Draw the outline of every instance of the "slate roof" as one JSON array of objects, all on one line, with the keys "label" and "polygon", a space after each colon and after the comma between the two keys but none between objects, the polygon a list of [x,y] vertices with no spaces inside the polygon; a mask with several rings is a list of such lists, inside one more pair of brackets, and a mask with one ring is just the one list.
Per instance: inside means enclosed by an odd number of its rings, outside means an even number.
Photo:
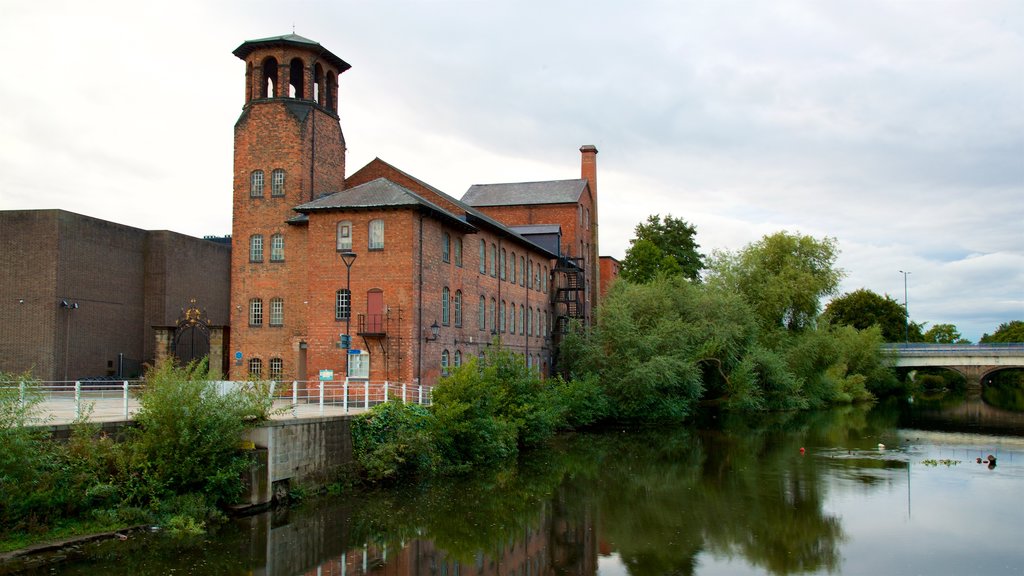
[{"label": "slate roof", "polygon": [[244,60],[255,49],[263,47],[278,47],[296,46],[311,49],[320,48],[318,57],[329,62],[341,73],[351,68],[349,64],[325,48],[317,42],[293,33],[285,35],[245,41],[232,52],[237,57]]},{"label": "slate roof", "polygon": [[561,234],[561,227],[557,224],[542,224],[540,225],[528,225],[510,226],[510,229],[521,235],[546,234]]},{"label": "slate roof", "polygon": [[477,229],[457,216],[404,187],[384,178],[379,178],[355,187],[321,197],[293,208],[297,212],[303,213],[336,210],[374,209],[392,207],[408,207],[426,210],[457,228],[472,232]]},{"label": "slate roof", "polygon": [[587,181],[582,179],[516,183],[472,185],[463,196],[462,201],[473,206],[496,206],[577,203],[587,186]]}]

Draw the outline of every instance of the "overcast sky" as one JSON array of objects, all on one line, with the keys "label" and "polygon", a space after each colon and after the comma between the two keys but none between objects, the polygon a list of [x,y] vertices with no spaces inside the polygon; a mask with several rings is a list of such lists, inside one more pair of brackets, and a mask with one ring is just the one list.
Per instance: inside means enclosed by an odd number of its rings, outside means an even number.
[{"label": "overcast sky", "polygon": [[973,342],[1003,322],[1024,318],[1024,3],[1019,0],[634,1],[337,0],[286,2],[180,0],[175,2],[0,0],[0,209],[59,208],[146,229],[167,229],[198,236],[230,234],[233,127],[244,100],[244,64],[230,53],[244,40],[294,32],[322,44],[353,66],[339,81],[340,117],[349,148],[349,173],[377,156],[459,198],[471,184],[579,178],[579,145],[598,146],[601,253],[623,258],[635,225],[651,213],[670,214],[695,224],[701,251],[735,250],[779,230],[837,239],[846,276],[842,292],[865,288],[904,301],[904,271],[908,271],[909,315],[917,322],[953,323]]}]

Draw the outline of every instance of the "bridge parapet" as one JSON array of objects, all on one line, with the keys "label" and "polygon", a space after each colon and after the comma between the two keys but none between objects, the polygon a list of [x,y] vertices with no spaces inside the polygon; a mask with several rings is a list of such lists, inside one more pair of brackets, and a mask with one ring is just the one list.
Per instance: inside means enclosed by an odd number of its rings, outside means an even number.
[{"label": "bridge parapet", "polygon": [[938,344],[913,343],[909,344],[885,344],[881,350],[892,358],[894,367],[913,368],[939,367],[952,369],[964,375],[969,380],[969,388],[979,388],[989,373],[1008,368],[1024,368],[1024,343],[968,344]]}]

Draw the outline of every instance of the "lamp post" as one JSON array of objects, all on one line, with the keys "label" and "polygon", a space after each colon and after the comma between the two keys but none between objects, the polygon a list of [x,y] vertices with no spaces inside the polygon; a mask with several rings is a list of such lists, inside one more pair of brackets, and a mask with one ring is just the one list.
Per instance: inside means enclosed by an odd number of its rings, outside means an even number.
[{"label": "lamp post", "polygon": [[345,378],[348,379],[349,365],[348,350],[350,347],[351,338],[350,331],[350,322],[352,310],[352,296],[350,286],[351,268],[357,256],[357,254],[349,250],[340,252],[341,258],[346,267],[346,292],[347,300],[346,329],[343,348],[345,349]]},{"label": "lamp post", "polygon": [[64,354],[64,381],[67,381],[68,377],[68,369],[70,353],[70,347],[71,317],[71,311],[79,308],[78,302],[62,300],[60,304],[63,309],[67,310],[66,321],[65,356]]},{"label": "lamp post", "polygon": [[909,343],[909,314],[908,301],[907,280],[907,276],[912,272],[900,270],[899,272],[903,275],[904,279],[905,299],[904,303],[905,313],[905,343]]}]

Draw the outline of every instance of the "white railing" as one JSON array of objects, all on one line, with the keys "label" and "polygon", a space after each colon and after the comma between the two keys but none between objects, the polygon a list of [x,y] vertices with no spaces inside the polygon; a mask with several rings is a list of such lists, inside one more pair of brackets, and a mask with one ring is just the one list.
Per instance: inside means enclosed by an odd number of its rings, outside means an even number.
[{"label": "white railing", "polygon": [[[142,381],[98,381],[44,382],[26,381],[0,383],[0,393],[10,397],[17,397],[22,403],[38,400],[34,417],[39,424],[66,424],[83,417],[95,422],[104,421],[129,420],[140,408],[138,397],[146,384]],[[344,380],[340,381],[310,381],[270,382],[267,391],[272,400],[273,410],[272,418],[278,419],[345,414],[364,411],[376,405],[392,400],[427,405],[431,403],[432,387],[405,383]],[[253,385],[247,382],[215,381],[215,390],[221,394]]]}]

